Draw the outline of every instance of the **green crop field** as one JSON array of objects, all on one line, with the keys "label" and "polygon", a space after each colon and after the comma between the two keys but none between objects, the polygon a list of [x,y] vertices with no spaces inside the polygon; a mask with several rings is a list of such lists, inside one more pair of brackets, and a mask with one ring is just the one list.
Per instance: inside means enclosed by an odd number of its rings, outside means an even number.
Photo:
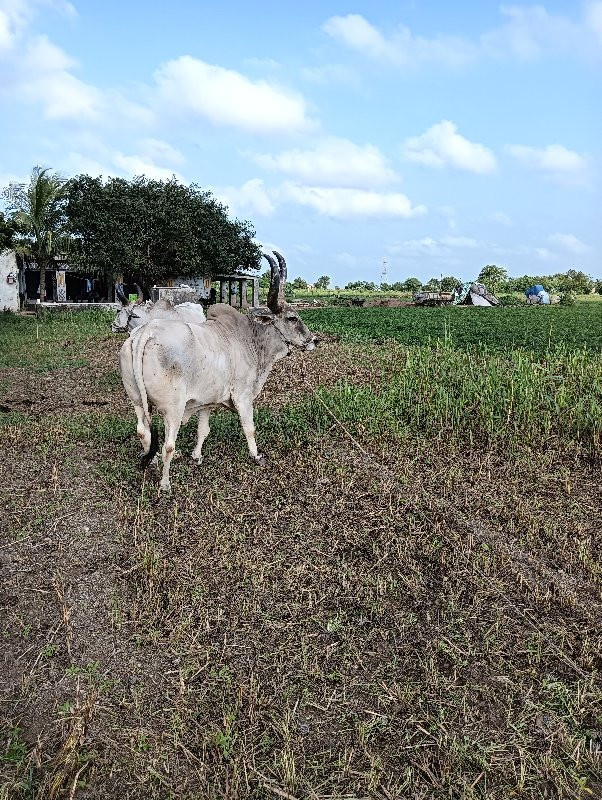
[{"label": "green crop field", "polygon": [[305,310],[302,317],[323,341],[314,353],[295,353],[277,364],[256,403],[257,439],[268,460],[260,469],[250,462],[236,415],[215,412],[201,467],[191,461],[197,420],[182,428],[172,469],[172,495],[160,495],[154,470],[140,471],[134,413],[122,387],[117,358],[124,335],[110,333],[111,314],[68,313],[39,319],[0,315],[0,665],[0,800],[207,800],[275,797],[291,800],[457,800],[602,798],[602,561],[600,556],[602,408],[602,303],[594,299],[566,308],[330,308]]},{"label": "green crop field", "polygon": [[572,307],[514,307],[486,308],[464,307],[422,308],[416,307],[394,308],[328,308],[304,310],[303,316],[307,324],[341,336],[345,340],[375,341],[390,338],[407,345],[420,345],[442,339],[457,348],[486,348],[490,350],[506,352],[518,348],[541,354],[560,344],[571,347],[586,347],[595,352],[602,352],[602,300],[591,302],[582,302]]}]

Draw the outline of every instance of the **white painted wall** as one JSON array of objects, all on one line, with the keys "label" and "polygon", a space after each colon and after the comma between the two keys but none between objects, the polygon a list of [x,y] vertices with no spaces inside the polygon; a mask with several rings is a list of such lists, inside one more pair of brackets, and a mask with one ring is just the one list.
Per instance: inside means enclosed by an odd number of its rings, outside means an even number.
[{"label": "white painted wall", "polygon": [[[0,311],[6,310],[19,311],[18,278],[18,271],[15,252],[12,250],[4,250],[0,255]],[[13,275],[15,282],[11,284],[7,283],[7,278],[9,274]]]}]

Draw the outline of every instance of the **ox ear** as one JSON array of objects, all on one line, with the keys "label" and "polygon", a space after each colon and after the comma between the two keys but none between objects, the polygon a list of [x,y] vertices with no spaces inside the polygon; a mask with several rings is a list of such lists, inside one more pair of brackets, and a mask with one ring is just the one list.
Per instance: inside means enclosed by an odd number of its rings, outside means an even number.
[{"label": "ox ear", "polygon": [[274,319],[274,313],[270,310],[266,308],[257,308],[253,309],[250,316],[253,321],[258,323],[264,325],[270,324]]}]

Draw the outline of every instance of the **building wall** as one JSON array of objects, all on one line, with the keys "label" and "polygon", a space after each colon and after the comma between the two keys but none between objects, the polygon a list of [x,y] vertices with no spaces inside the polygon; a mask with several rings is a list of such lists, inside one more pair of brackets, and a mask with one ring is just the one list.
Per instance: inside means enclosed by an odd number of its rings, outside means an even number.
[{"label": "building wall", "polygon": [[[15,252],[11,250],[4,250],[0,255],[0,311],[6,310],[15,311],[19,311],[19,294],[18,271]],[[14,283],[11,284],[7,283],[7,277],[10,275],[14,276]]]}]

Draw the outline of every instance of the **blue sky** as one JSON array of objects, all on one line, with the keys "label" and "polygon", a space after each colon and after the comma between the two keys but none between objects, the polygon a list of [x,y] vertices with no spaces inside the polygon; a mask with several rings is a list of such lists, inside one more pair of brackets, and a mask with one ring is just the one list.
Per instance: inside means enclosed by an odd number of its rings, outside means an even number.
[{"label": "blue sky", "polygon": [[354,2],[189,2],[128,1],[0,0],[0,185],[27,181],[33,165],[47,166],[66,175],[171,177],[211,190],[236,218],[251,220],[263,247],[284,253],[291,278],[300,275],[311,282],[326,273],[334,286],[360,279],[380,282],[385,261],[388,281],[447,275],[473,279],[488,262],[504,266],[511,275],[554,273],[576,267],[602,279],[601,173],[602,93],[602,0],[550,0],[542,4],[428,0]]}]

